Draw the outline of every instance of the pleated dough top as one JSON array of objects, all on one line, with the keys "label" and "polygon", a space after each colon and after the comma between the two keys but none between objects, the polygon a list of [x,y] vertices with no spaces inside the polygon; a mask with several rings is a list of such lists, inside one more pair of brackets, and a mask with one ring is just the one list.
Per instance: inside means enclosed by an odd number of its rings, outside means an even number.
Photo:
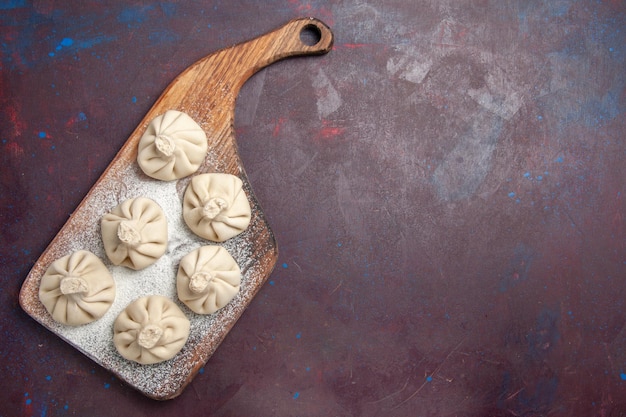
[{"label": "pleated dough top", "polygon": [[193,311],[199,314],[211,314],[222,308],[232,300],[240,290],[241,272],[239,267],[233,257],[222,246],[203,246],[184,256],[180,262],[177,277],[177,292],[179,299]]},{"label": "pleated dough top", "polygon": [[124,201],[102,217],[101,224],[101,230],[104,247],[107,255],[113,264],[125,266],[137,270],[143,269],[157,261],[166,251],[168,240],[168,230],[167,221],[162,209],[157,203],[145,196]]},{"label": "pleated dough top", "polygon": [[149,176],[158,180],[169,181],[182,178],[196,172],[205,158],[208,147],[206,134],[200,126],[187,114],[176,110],[170,110],[165,113],[153,119],[140,139],[138,146],[137,162],[144,173]]},{"label": "pleated dough top", "polygon": [[106,267],[98,257],[89,251],[82,250],[55,260],[48,268],[42,277],[39,289],[39,298],[46,309],[52,316],[54,320],[60,323],[75,326],[89,323],[98,319],[106,313],[115,299],[116,289],[114,280]]},{"label": "pleated dough top", "polygon": [[219,173],[209,173],[195,176],[188,185],[183,198],[183,217],[186,223],[195,234],[206,239],[217,242],[222,242],[243,232],[249,225],[251,218],[251,208],[243,187],[241,179],[231,174]]}]

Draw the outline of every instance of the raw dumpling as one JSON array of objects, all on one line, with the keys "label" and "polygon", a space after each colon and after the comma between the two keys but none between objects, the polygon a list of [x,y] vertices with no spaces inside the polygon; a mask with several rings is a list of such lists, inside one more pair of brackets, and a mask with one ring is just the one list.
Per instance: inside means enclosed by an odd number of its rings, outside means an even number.
[{"label": "raw dumpling", "polygon": [[144,173],[153,178],[165,181],[169,181],[185,177],[197,171],[206,156],[208,146],[206,134],[198,124],[187,114],[174,110],[170,110],[151,121],[139,142],[137,161]]},{"label": "raw dumpling", "polygon": [[101,222],[102,237],[106,254],[113,264],[125,266],[135,270],[142,269],[154,263],[166,251],[168,239],[167,221],[161,207],[151,199],[142,197],[127,200],[113,209],[110,213],[104,215]]},{"label": "raw dumpling", "polygon": [[39,290],[39,297],[43,305],[52,316],[54,320],[63,324],[75,326],[89,323],[98,319],[106,313],[115,299],[115,283],[107,268],[97,256],[90,252],[82,250],[58,259],[51,264],[41,279]]},{"label": "raw dumpling", "polygon": [[181,350],[188,338],[190,329],[190,322],[178,306],[171,300],[163,296],[153,295],[137,299],[130,304],[119,314],[114,323],[114,344],[119,353],[126,359],[143,364],[152,364],[164,361],[172,358]]},{"label": "raw dumpling", "polygon": [[251,217],[251,208],[244,190],[242,180],[233,175],[222,173],[199,174],[191,180],[185,192],[183,202],[183,216],[186,223],[195,234],[206,239],[218,242],[222,242],[241,233],[248,227]]},{"label": "raw dumpling", "polygon": [[177,276],[177,291],[179,299],[197,314],[210,314],[225,306],[239,292],[241,276],[240,268],[230,254],[223,248],[219,246],[202,246],[183,257],[180,263]]}]

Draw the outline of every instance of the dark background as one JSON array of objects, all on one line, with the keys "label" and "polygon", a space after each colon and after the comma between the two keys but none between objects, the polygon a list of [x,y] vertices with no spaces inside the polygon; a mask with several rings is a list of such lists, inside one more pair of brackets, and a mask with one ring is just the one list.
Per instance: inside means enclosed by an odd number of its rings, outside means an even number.
[{"label": "dark background", "polygon": [[[623,0],[415,1],[92,1],[0,1],[0,244],[0,416],[171,416],[626,416],[626,142],[626,4]],[[251,183],[277,237],[280,255],[275,271],[212,358],[179,398],[163,403],[144,398],[28,317],[18,305],[19,288],[31,267],[167,85],[192,62],[219,49],[258,36],[298,16],[318,16],[335,31],[335,47],[327,56],[286,59],[258,73],[245,85],[238,100],[235,124],[240,153]]]}]

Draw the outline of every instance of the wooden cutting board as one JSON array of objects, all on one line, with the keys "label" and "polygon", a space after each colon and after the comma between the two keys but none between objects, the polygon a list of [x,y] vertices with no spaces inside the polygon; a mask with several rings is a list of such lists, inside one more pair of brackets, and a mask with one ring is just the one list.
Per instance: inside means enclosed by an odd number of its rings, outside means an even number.
[{"label": "wooden cutting board", "polygon": [[[190,66],[170,84],[60,231],[37,261],[24,282],[20,294],[20,305],[30,316],[64,340],[127,383],[151,398],[162,400],[177,397],[210,357],[270,275],[278,256],[276,242],[260,206],[252,191],[237,150],[233,126],[236,97],[245,81],[257,71],[279,60],[293,56],[323,54],[329,52],[333,43],[332,31],[322,22],[312,17],[293,20],[276,30],[244,43],[213,53]],[[182,218],[182,196],[190,177],[167,183],[147,177],[136,164],[138,142],[151,120],[169,110],[177,110],[189,114],[206,132],[208,140],[207,156],[197,173],[222,172],[235,175],[242,179],[252,210],[252,219],[247,231],[221,244],[237,261],[242,271],[241,291],[228,305],[212,315],[197,315],[177,300],[175,288],[175,278],[180,258],[195,248],[212,243],[195,236],[184,224]],[[77,327],[65,326],[55,322],[39,301],[38,291],[41,278],[52,261],[81,249],[92,251],[104,261],[116,281],[116,299],[108,312],[96,322]],[[112,342],[113,322],[119,313],[134,299],[151,294],[168,296],[181,307],[191,322],[191,332],[186,345],[173,359],[154,365],[140,365],[123,359],[117,352]],[[126,199],[140,196],[152,198],[163,207],[175,207],[169,211],[165,210],[170,234],[167,252],[157,263],[140,272],[112,265],[106,257],[100,235],[101,216]]]}]

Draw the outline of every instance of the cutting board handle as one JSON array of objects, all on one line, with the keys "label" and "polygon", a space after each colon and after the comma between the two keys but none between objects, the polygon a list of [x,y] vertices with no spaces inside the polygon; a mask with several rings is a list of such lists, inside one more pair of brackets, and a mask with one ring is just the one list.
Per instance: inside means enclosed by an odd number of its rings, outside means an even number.
[{"label": "cutting board handle", "polygon": [[[329,27],[319,19],[309,17],[295,19],[273,31],[249,41],[221,51],[225,56],[219,52],[208,58],[229,61],[231,64],[228,68],[228,77],[235,82],[233,86],[237,92],[249,77],[261,69],[277,61],[291,57],[309,55],[321,55],[330,51],[333,44],[333,34]],[[233,48],[241,59],[235,61],[225,57],[233,52]]]},{"label": "cutting board handle", "polygon": [[[278,60],[289,57],[301,55],[318,55],[326,53],[331,50],[333,43],[333,35],[329,27],[321,21],[315,18],[300,18],[291,21],[279,28],[250,42],[253,49],[265,49],[266,54],[260,56],[258,64],[260,68],[264,67]],[[268,48],[257,48],[263,44],[272,45]]]},{"label": "cutting board handle", "polygon": [[[294,19],[277,29],[253,39],[216,52],[196,62],[179,75],[163,94],[163,99],[173,92],[169,91],[179,87],[188,88],[190,78],[196,87],[203,87],[204,92],[194,88],[196,92],[207,95],[207,88],[213,91],[227,90],[234,97],[248,78],[261,69],[279,60],[290,57],[308,55],[320,55],[328,52],[332,49],[333,41],[333,34],[329,27],[319,19],[309,17]],[[174,101],[181,101],[178,96]],[[190,95],[188,90],[185,95]],[[233,97],[223,97],[229,99]]]}]

